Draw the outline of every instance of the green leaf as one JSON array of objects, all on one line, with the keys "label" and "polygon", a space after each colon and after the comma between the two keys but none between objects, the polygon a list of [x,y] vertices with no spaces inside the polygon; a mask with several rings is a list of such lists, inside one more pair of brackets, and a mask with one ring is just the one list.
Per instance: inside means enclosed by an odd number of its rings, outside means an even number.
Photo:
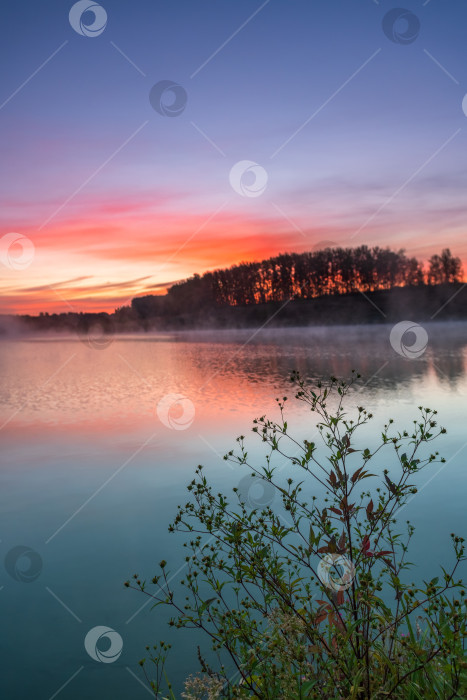
[{"label": "green leaf", "polygon": [[202,603],[199,609],[199,615],[203,614],[205,610],[209,607],[210,604],[216,600],[216,597],[214,597],[207,600]]},{"label": "green leaf", "polygon": [[311,689],[312,690],[318,682],[317,680],[311,680],[305,682],[301,684],[301,690],[302,694],[305,693],[305,698]]},{"label": "green leaf", "polygon": [[310,548],[312,548],[315,542],[315,536],[313,528],[311,524],[310,523],[309,532],[309,540]]}]

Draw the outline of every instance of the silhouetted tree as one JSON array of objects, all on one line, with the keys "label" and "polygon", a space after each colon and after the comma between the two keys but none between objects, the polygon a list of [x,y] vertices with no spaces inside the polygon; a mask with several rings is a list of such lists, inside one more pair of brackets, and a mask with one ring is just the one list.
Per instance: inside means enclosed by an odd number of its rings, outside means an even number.
[{"label": "silhouetted tree", "polygon": [[179,327],[191,324],[191,318],[216,318],[216,310],[223,306],[244,307],[272,303],[280,304],[287,300],[304,300],[331,295],[344,295],[359,292],[371,292],[409,286],[452,284],[462,282],[463,274],[460,258],[453,256],[448,248],[430,258],[426,275],[422,263],[413,257],[407,257],[403,249],[396,251],[385,248],[362,245],[354,248],[337,247],[302,253],[283,253],[258,262],[242,262],[231,267],[195,275],[170,287],[166,295],[147,295],[133,299],[130,307],[117,308],[114,315],[86,313],[42,314],[38,317],[26,316],[22,317],[29,327],[39,330],[59,329],[73,331],[87,329],[97,323],[106,328],[111,322],[117,330],[143,328],[148,330],[169,325],[174,318]]},{"label": "silhouetted tree", "polygon": [[460,258],[453,256],[449,248],[447,248],[442,251],[441,255],[433,255],[429,260],[428,283],[432,285],[457,282],[462,280],[463,274],[461,262]]}]

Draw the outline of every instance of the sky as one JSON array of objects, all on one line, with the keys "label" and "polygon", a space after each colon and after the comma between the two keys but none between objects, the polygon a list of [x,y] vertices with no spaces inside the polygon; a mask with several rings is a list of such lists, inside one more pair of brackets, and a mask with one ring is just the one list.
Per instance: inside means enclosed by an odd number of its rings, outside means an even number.
[{"label": "sky", "polygon": [[467,0],[402,0],[403,8],[385,0],[133,0],[50,1],[9,3],[2,8],[0,107],[0,140],[2,183],[0,194],[0,313],[23,313],[112,310],[139,295],[163,293],[167,286],[190,275],[284,252],[312,250],[327,245],[355,246],[363,244],[402,248],[422,261],[447,246],[467,264],[467,43]]}]

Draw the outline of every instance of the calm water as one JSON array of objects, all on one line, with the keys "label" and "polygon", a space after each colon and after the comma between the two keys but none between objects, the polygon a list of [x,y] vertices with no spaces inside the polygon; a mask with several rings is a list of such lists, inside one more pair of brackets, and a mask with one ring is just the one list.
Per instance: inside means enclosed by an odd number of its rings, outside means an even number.
[{"label": "calm water", "polygon": [[[166,532],[197,464],[202,463],[214,483],[225,490],[237,485],[246,472],[233,469],[220,457],[235,445],[235,436],[248,433],[253,418],[264,413],[276,416],[275,397],[291,393],[287,379],[293,368],[314,379],[332,374],[346,378],[355,367],[364,379],[348,402],[372,408],[378,429],[390,415],[405,425],[416,416],[417,405],[435,407],[449,434],[437,446],[449,462],[437,476],[437,467],[420,475],[419,492],[406,512],[417,527],[414,557],[420,575],[449,560],[449,532],[467,535],[466,472],[467,325],[425,325],[429,338],[427,350],[416,360],[399,356],[389,344],[389,326],[288,331],[235,332],[115,338],[107,348],[95,349],[74,338],[8,341],[0,342],[0,418],[2,445],[0,504],[0,543],[1,555],[0,584],[2,673],[0,679],[0,696],[6,698],[126,700],[149,697],[136,662],[145,655],[145,645],[167,639],[175,644],[167,668],[175,684],[197,667],[194,658],[195,637],[181,631],[172,635],[164,623],[169,617],[151,609],[142,595],[124,588],[122,583],[135,572],[148,579],[158,571],[157,563],[164,557],[173,573],[183,564],[182,536]],[[84,650],[85,635],[97,625],[114,629],[123,641],[122,653],[114,663],[98,663]],[[314,432],[309,413],[291,404],[290,421],[302,437]],[[162,397],[177,393],[187,398],[182,407],[165,413]],[[260,447],[251,436],[251,455],[259,461]],[[31,561],[17,549],[20,545],[36,552]],[[105,640],[97,648],[106,653]]]}]

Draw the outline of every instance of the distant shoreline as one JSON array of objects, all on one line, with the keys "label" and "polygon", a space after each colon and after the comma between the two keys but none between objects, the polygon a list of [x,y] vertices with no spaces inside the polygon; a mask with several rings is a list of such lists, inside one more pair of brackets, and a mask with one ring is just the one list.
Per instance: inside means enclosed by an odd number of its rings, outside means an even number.
[{"label": "distant shoreline", "polygon": [[402,320],[412,320],[417,323],[456,321],[467,320],[467,284],[461,282],[431,286],[398,287],[388,290],[380,290],[373,292],[323,296],[305,300],[298,299],[282,302],[272,302],[239,306],[207,306],[194,311],[169,315],[138,318],[127,306],[125,316],[118,310],[112,314],[104,313],[74,313],[30,315],[0,315],[0,337],[21,337],[55,333],[60,338],[65,334],[83,336],[96,332],[105,335],[204,330],[233,330],[267,328],[317,327],[342,325],[347,326],[396,323]]}]

